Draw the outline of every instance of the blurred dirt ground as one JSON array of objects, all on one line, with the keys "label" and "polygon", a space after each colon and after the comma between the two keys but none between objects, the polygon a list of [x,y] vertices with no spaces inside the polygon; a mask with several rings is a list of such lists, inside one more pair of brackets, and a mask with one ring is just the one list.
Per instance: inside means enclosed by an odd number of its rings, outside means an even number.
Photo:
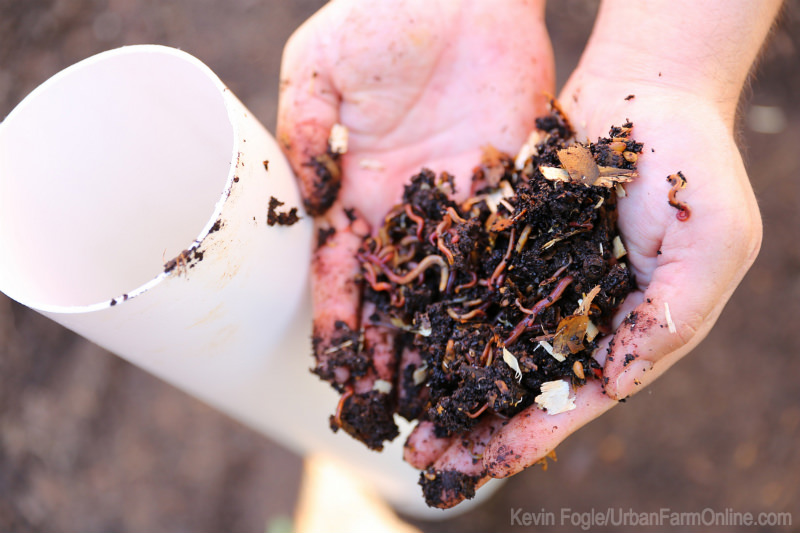
[{"label": "blurred dirt ground", "polygon": [[[800,326],[800,247],[797,240],[800,224],[800,2],[789,1],[741,106],[741,143],[764,218],[765,237],[761,255],[709,336],[700,347],[648,390],[577,433],[559,448],[559,459],[545,474],[535,468],[513,478],[485,505],[451,521],[434,523],[414,522],[426,532],[536,530],[510,524],[512,510],[538,511],[632,509],[637,512],[681,511],[791,512],[793,525],[780,530],[800,531]],[[0,531],[289,531],[302,467],[299,457],[119,359],[0,295]],[[249,0],[164,2],[124,0],[0,0],[0,117],[4,117],[29,91],[59,70],[94,53],[125,44],[158,43],[183,48],[209,65],[268,128],[274,130],[281,47],[292,31],[324,2],[314,0],[286,2]],[[574,66],[590,30],[596,6],[593,2],[565,0],[548,5],[548,20],[556,51],[560,85]]]}]

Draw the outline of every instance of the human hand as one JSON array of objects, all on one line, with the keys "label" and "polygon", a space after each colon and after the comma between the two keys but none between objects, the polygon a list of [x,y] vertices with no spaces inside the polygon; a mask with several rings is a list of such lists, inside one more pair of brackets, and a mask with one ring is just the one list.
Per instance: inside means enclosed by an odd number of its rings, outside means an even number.
[{"label": "human hand", "polygon": [[[781,2],[776,0],[760,4],[711,2],[703,4],[657,0],[646,5],[605,2],[581,63],[559,98],[577,130],[579,140],[595,139],[629,118],[634,124],[633,137],[646,146],[639,162],[639,178],[626,187],[628,196],[619,200],[619,228],[628,249],[628,261],[640,288],[630,295],[615,317],[615,336],[595,353],[603,367],[604,385],[593,380],[575,392],[576,409],[552,416],[532,406],[504,424],[490,419],[482,423],[483,435],[478,435],[484,471],[471,467],[470,440],[459,450],[456,444],[434,462],[437,469],[475,472],[475,486],[489,477],[507,477],[542,459],[568,435],[646,385],[695,347],[706,335],[759,251],[762,230],[757,205],[732,134],[735,110],[744,81]],[[670,188],[667,177],[681,170],[689,184],[678,192],[678,200],[690,206],[689,220],[679,221],[678,211],[668,203]],[[459,502],[453,492],[444,494],[445,507]]]},{"label": "human hand", "polygon": [[[656,85],[621,82],[578,71],[562,94],[562,101],[581,138],[593,139],[607,131],[609,124],[619,124],[629,117],[634,124],[633,137],[645,146],[638,168],[640,177],[625,186],[628,195],[618,201],[618,225],[628,252],[627,261],[637,280],[638,290],[630,294],[615,318],[616,331],[607,352],[608,341],[595,356],[604,367],[604,387],[593,381],[576,391],[576,410],[551,417],[533,407],[517,416],[497,432],[484,453],[484,462],[491,477],[509,476],[538,461],[568,435],[617,403],[646,386],[692,349],[705,337],[757,254],[761,238],[761,222],[755,198],[733,138],[733,115],[711,99]],[[682,221],[678,210],[667,202],[672,185],[665,178],[681,170],[689,184],[677,193],[677,199],[689,206],[689,218]],[[668,305],[672,326],[666,316]]]},{"label": "human hand", "polygon": [[[404,184],[423,167],[454,174],[457,198],[464,199],[470,194],[472,169],[480,160],[481,148],[488,144],[512,153],[523,143],[536,118],[545,113],[544,91],[553,92],[552,54],[544,25],[543,2],[516,0],[504,3],[502,11],[486,2],[423,1],[364,4],[347,0],[339,0],[324,7],[292,36],[284,52],[277,135],[299,179],[307,211],[315,218],[320,237],[313,261],[314,345],[318,375],[332,382],[350,400],[341,403],[334,421],[376,449],[395,432],[388,396],[372,390],[378,379],[394,384],[397,367],[420,359],[418,353],[395,353],[391,331],[368,322],[373,310],[361,308],[360,270],[356,255],[364,236],[380,225],[387,211],[400,200]],[[340,159],[341,172],[326,150],[331,127],[338,122],[349,129],[348,151]],[[341,407],[371,419],[377,438],[367,439]],[[436,439],[421,453],[427,457],[446,444]],[[364,326],[363,349],[359,331]]]}]

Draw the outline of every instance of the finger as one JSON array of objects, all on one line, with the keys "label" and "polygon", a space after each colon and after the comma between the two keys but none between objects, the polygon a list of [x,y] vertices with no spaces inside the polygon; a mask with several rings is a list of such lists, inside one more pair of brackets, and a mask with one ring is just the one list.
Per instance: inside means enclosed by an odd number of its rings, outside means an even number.
[{"label": "finger", "polygon": [[278,110],[277,137],[293,169],[297,176],[306,211],[313,216],[319,216],[328,210],[336,199],[341,183],[341,172],[337,155],[329,150],[328,141],[332,127],[336,124],[339,114],[339,96],[331,81],[327,60],[323,53],[326,48],[320,41],[320,32],[313,30],[325,16],[322,11],[310,19],[291,36],[283,52]]},{"label": "finger", "polygon": [[604,394],[601,384],[597,381],[591,381],[575,390],[575,409],[553,415],[548,413],[534,404],[515,416],[498,431],[486,448],[483,455],[483,464],[486,468],[487,475],[496,478],[511,476],[536,463],[553,451],[557,445],[577,429],[614,406],[616,402]]},{"label": "finger", "polygon": [[429,396],[429,390],[425,385],[428,374],[427,366],[423,364],[421,356],[418,350],[405,346],[402,351],[399,367],[398,384],[398,400],[397,413],[410,421],[419,419]]},{"label": "finger", "polygon": [[453,442],[435,462],[420,475],[420,483],[426,503],[430,506],[444,509],[452,507],[464,500],[473,498],[476,490],[490,479],[482,460],[487,445],[505,421],[495,416],[485,418],[467,434],[454,438]]},{"label": "finger", "polygon": [[315,373],[323,379],[342,387],[353,376],[363,375],[369,367],[369,361],[365,353],[359,350],[359,316],[361,300],[360,284],[358,280],[360,269],[356,254],[365,235],[369,233],[369,227],[356,212],[351,210],[349,215],[337,204],[328,213],[324,219],[317,220],[318,233],[317,246],[312,259],[313,346],[316,359]]},{"label": "finger", "polygon": [[404,460],[417,469],[422,470],[431,466],[450,446],[453,440],[451,437],[437,437],[433,423],[429,421],[421,421],[414,429],[407,439],[404,445],[403,456]]},{"label": "finger", "polygon": [[[424,415],[424,409],[429,396],[429,390],[425,384],[427,380],[427,369],[424,365],[419,351],[413,348],[405,347],[401,356],[400,367],[398,403],[397,413],[409,420],[416,420]],[[426,420],[421,420],[411,433],[404,444],[403,459],[415,468],[422,470],[433,464],[452,443],[452,438],[448,436],[437,436],[434,424]]]},{"label": "finger", "polygon": [[395,402],[393,384],[397,371],[398,356],[395,346],[395,333],[384,326],[374,325],[370,319],[376,312],[374,304],[365,304],[363,312],[363,346],[358,355],[366,355],[368,362],[367,370],[362,375],[354,375],[341,399],[335,415],[331,417],[331,427],[334,431],[340,428],[372,449],[381,450],[385,441],[390,441],[397,437],[399,430],[394,420]]}]

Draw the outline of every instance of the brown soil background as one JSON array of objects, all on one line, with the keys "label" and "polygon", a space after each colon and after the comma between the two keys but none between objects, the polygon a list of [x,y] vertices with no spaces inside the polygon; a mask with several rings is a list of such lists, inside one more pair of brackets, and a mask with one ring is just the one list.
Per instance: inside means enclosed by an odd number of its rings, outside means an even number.
[{"label": "brown soil background", "polygon": [[[535,468],[513,478],[484,506],[446,523],[415,523],[427,532],[537,530],[510,524],[511,508],[536,511],[631,509],[638,512],[722,510],[793,513],[793,526],[781,530],[800,531],[800,386],[800,244],[800,150],[800,2],[789,1],[741,105],[740,141],[764,218],[765,239],[760,256],[707,339],[656,384],[571,437],[559,449],[559,459],[546,474]],[[0,295],[0,531],[288,531],[299,484],[301,458],[136,368]],[[274,130],[280,53],[289,33],[322,4],[319,0],[137,2],[133,0],[0,0],[0,118],[4,116],[30,91],[57,71],[96,52],[126,44],[157,43],[180,47],[206,62],[268,128]],[[560,85],[574,66],[588,36],[596,8],[595,2],[572,0],[549,3],[548,22],[556,50]],[[752,106],[777,107],[785,121],[778,134],[759,133]]]}]

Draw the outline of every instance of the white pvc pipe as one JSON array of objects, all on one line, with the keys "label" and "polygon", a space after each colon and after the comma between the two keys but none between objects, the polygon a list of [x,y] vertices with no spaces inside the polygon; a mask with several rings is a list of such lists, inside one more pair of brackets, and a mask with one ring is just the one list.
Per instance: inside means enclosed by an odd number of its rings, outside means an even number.
[{"label": "white pvc pipe", "polygon": [[[338,401],[335,392],[307,371],[311,364],[308,283],[312,223],[306,215],[293,227],[267,226],[267,207],[272,196],[303,213],[293,176],[276,142],[208,67],[187,53],[161,46],[143,45],[120,48],[91,57],[57,74],[32,92],[0,125],[0,291],[299,452],[323,451],[339,457],[371,482],[395,507],[414,515],[441,518],[451,514],[426,509],[416,482],[419,473],[401,461],[403,434],[381,454],[370,452],[347,436],[331,434],[326,420]],[[169,270],[163,265],[177,258]]]}]

